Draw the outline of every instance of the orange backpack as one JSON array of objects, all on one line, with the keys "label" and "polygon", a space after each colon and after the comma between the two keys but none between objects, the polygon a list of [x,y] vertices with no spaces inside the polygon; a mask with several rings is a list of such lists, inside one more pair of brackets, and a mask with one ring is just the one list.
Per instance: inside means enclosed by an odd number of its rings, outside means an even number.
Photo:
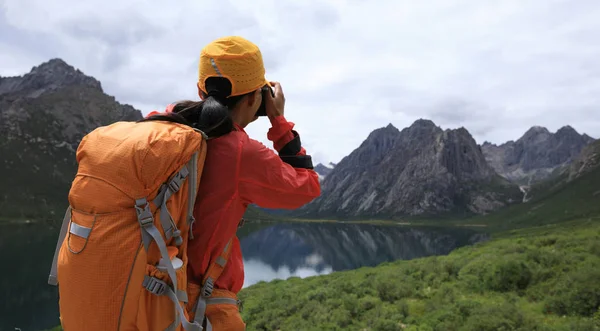
[{"label": "orange backpack", "polygon": [[62,226],[48,283],[59,286],[60,322],[66,331],[85,330],[93,331],[120,330],[176,330],[197,331],[202,330],[201,322],[189,321],[187,310],[187,244],[194,221],[193,208],[206,154],[206,134],[183,124],[160,121],[121,122],[98,128],[83,138],[77,150],[78,171],[69,193],[69,205]]}]

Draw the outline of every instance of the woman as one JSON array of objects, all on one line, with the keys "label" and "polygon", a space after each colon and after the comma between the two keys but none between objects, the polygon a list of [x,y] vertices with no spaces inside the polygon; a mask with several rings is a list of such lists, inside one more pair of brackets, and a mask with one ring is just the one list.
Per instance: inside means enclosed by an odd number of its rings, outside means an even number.
[{"label": "woman", "polygon": [[[198,89],[201,102],[186,101],[176,104],[168,110],[171,119],[185,122],[205,132],[209,136],[207,154],[194,212],[193,239],[188,242],[188,313],[202,324],[204,314],[214,330],[244,330],[245,326],[237,307],[237,294],[243,286],[244,274],[242,255],[238,239],[235,235],[239,224],[249,204],[267,208],[295,209],[311,201],[321,193],[318,175],[314,172],[311,159],[302,147],[298,133],[293,130],[294,124],[284,118],[285,99],[280,83],[267,81],[261,53],[258,47],[249,41],[239,37],[227,37],[213,41],[202,50],[200,58]],[[266,114],[272,125],[267,135],[278,154],[247,135],[243,128],[258,118],[257,112],[263,101],[266,107]],[[206,304],[206,297],[228,298],[222,304]],[[267,93],[264,101],[261,91],[265,86],[273,86],[274,96]]]}]

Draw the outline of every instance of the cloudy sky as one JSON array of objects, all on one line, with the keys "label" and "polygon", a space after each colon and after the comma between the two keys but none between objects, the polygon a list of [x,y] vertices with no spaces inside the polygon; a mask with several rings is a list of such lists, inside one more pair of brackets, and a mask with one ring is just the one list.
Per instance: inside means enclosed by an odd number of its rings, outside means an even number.
[{"label": "cloudy sky", "polygon": [[[225,35],[240,35],[256,43],[263,51],[268,79],[280,81],[286,94],[286,117],[295,123],[305,146],[318,162],[337,162],[360,144],[372,130],[390,123],[401,129],[419,118],[431,119],[443,129],[465,126],[480,144],[486,140],[496,143],[518,138],[532,125],[542,125],[553,131],[566,124],[597,138],[600,134],[600,0],[486,0],[292,1],[227,1],[87,0],[0,0],[0,76],[20,75],[50,58],[58,57],[101,81],[106,92],[146,113],[176,100],[196,98],[197,61],[201,48],[212,40]],[[267,119],[261,119],[248,127],[250,136],[266,143]]]}]

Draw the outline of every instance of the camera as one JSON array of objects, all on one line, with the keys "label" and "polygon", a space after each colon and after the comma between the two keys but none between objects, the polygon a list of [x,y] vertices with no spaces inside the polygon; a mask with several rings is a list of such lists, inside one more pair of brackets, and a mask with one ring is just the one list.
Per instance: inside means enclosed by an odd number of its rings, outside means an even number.
[{"label": "camera", "polygon": [[261,88],[262,97],[262,101],[256,114],[256,116],[267,116],[266,109],[266,101],[269,91],[273,98],[275,97],[273,89],[270,86],[266,85]]}]

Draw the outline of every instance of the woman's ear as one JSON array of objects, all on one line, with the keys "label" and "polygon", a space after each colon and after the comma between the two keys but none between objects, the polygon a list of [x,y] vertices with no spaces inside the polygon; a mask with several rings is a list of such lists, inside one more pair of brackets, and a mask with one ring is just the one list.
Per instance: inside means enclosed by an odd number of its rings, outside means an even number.
[{"label": "woman's ear", "polygon": [[255,107],[257,110],[260,105],[261,100],[262,102],[261,95],[261,89],[259,89],[255,91],[255,92],[248,95],[248,106],[254,109]]},{"label": "woman's ear", "polygon": [[251,93],[246,96],[247,101],[247,106],[251,108],[253,108],[254,104],[255,103],[257,98],[256,97],[256,93]]}]

